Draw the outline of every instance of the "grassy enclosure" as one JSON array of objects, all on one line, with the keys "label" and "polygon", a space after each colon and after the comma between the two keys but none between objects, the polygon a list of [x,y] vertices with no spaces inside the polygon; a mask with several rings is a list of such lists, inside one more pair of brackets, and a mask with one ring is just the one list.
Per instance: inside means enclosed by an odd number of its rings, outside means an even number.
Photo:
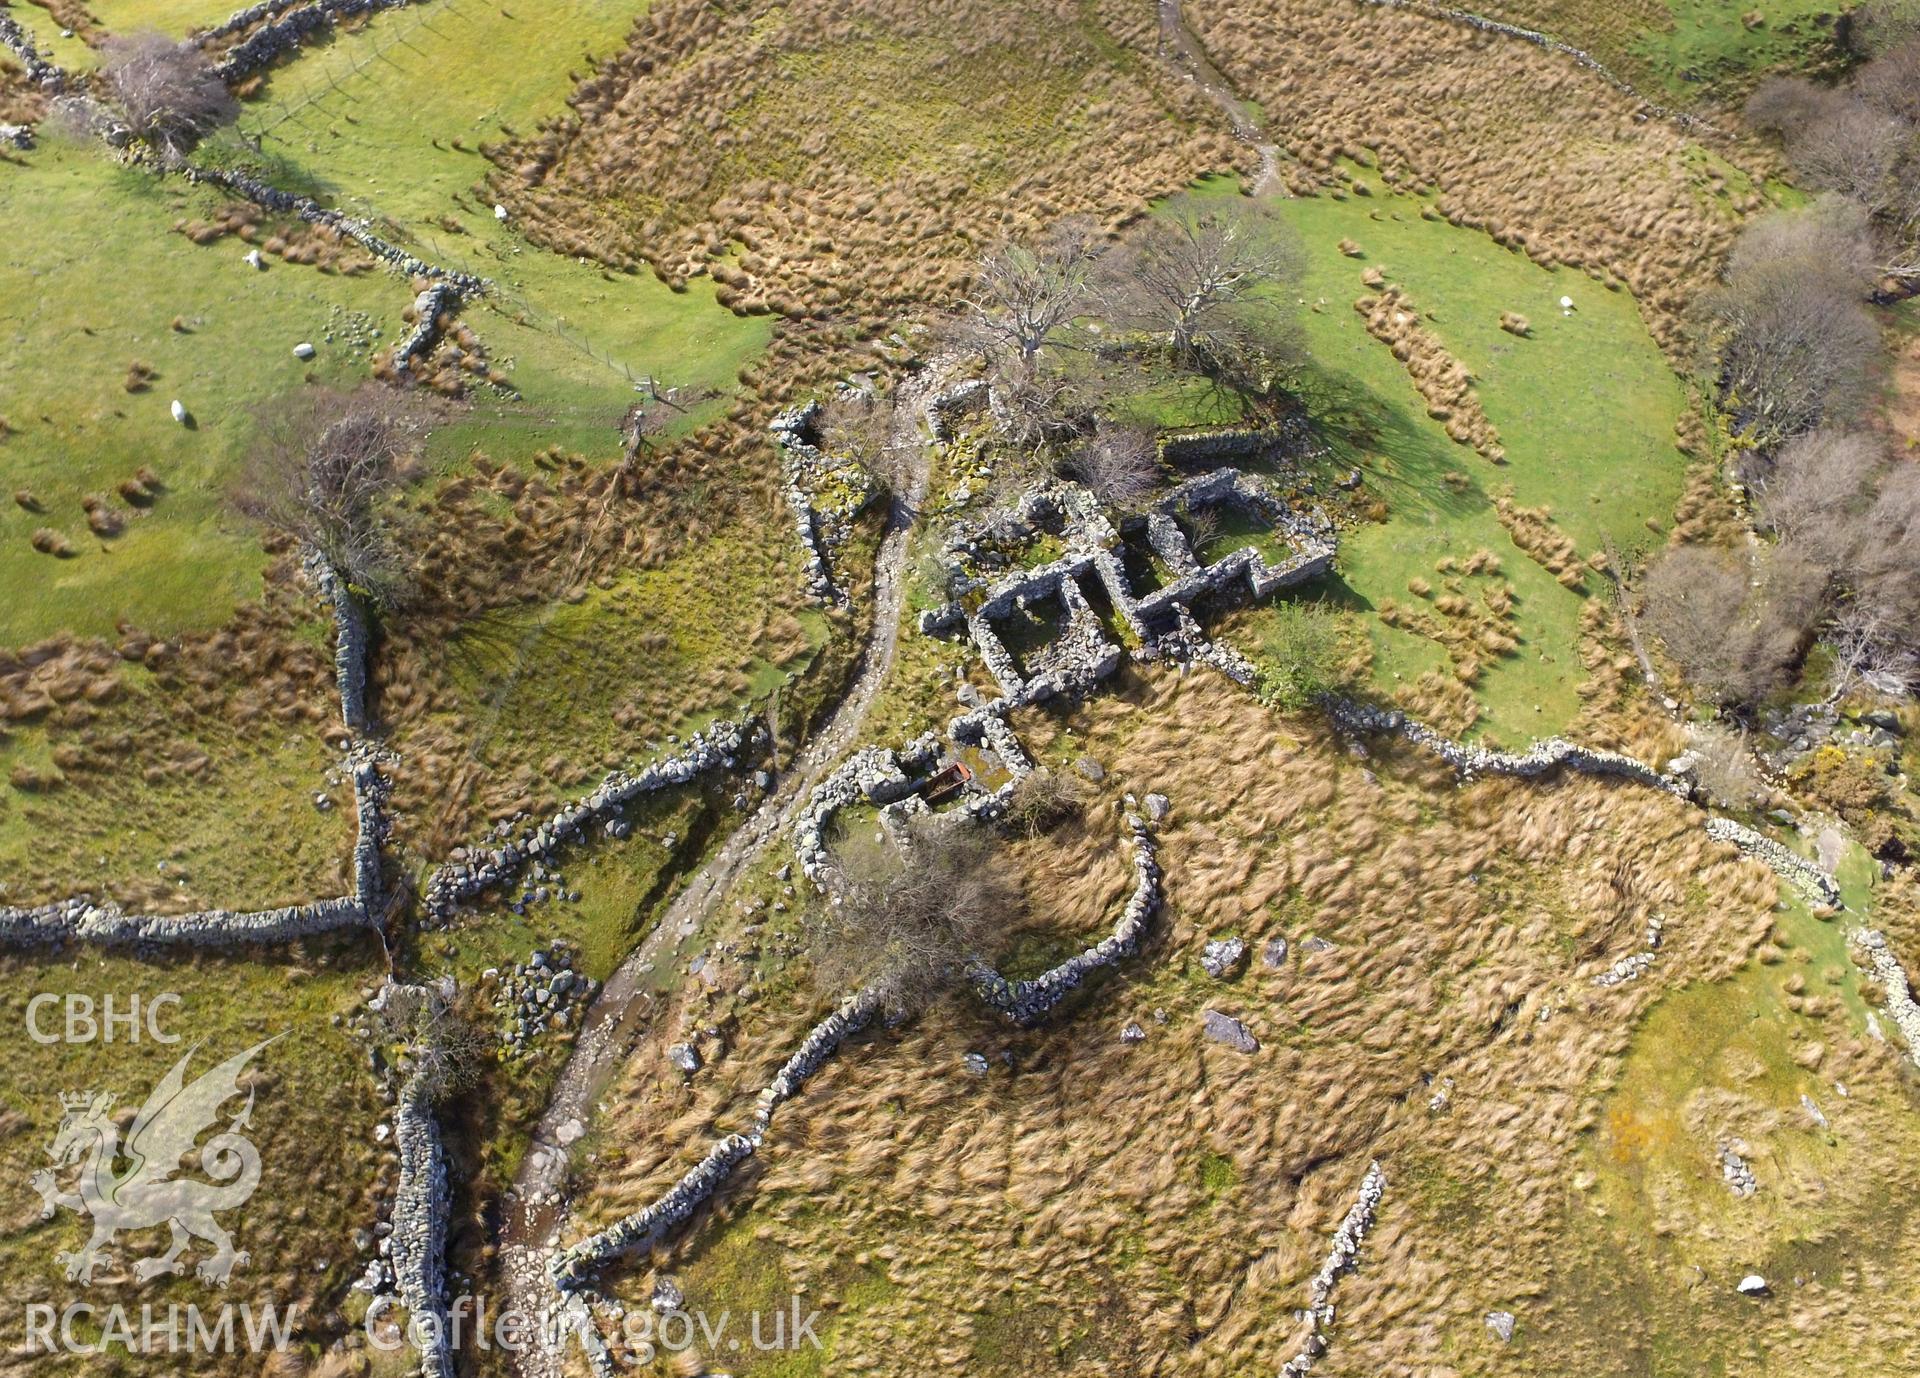
[{"label": "grassy enclosure", "polygon": [[[274,264],[261,273],[242,261],[246,248],[233,240],[205,249],[170,231],[175,219],[204,212],[215,200],[175,182],[116,167],[93,148],[47,139],[39,150],[0,170],[0,314],[0,367],[7,377],[0,451],[10,487],[31,499],[31,508],[10,497],[0,512],[0,584],[13,593],[0,610],[0,645],[19,645],[61,632],[107,635],[123,620],[161,637],[218,626],[261,588],[258,539],[227,502],[234,469],[250,438],[256,405],[308,378],[337,384],[364,373],[365,358],[324,338],[345,313],[397,334],[405,288],[383,275],[331,275]],[[81,503],[98,493],[123,527],[118,535],[96,536]],[[74,553],[63,558],[33,550],[29,538],[42,527],[63,533]],[[158,478],[150,496],[128,499],[116,490],[144,469]],[[188,408],[190,425],[175,423],[168,406],[176,397]],[[293,345],[314,342],[315,360],[297,360]],[[136,362],[152,371],[129,391]]]}]

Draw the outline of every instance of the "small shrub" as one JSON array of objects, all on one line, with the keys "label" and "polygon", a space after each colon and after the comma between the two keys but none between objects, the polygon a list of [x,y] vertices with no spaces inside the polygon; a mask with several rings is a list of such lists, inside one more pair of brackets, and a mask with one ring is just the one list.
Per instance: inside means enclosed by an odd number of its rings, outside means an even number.
[{"label": "small shrub", "polygon": [[1346,635],[1339,616],[1321,605],[1288,603],[1277,606],[1274,626],[1265,639],[1260,685],[1261,697],[1291,711],[1309,707],[1322,696],[1346,687],[1348,651]]},{"label": "small shrub", "polygon": [[64,534],[55,530],[43,527],[34,531],[29,539],[33,550],[60,558],[68,558],[74,553],[70,542]]}]

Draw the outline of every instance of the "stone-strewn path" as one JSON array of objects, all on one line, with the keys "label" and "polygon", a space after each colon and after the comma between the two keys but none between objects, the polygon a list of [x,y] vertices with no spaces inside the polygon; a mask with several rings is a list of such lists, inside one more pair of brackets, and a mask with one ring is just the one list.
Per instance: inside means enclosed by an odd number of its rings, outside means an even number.
[{"label": "stone-strewn path", "polygon": [[[850,688],[748,819],[720,847],[703,870],[675,897],[649,934],[607,980],[588,1013],[535,1131],[513,1187],[499,1250],[510,1304],[529,1316],[546,1313],[551,1295],[545,1260],[565,1220],[566,1206],[557,1193],[568,1161],[561,1128],[589,1117],[592,1101],[632,1045],[644,976],[665,946],[694,931],[765,848],[781,836],[817,781],[852,745],[893,663],[904,599],[907,541],[926,492],[928,473],[922,425],[949,362],[938,360],[899,385],[895,399],[892,444],[900,453],[916,457],[907,481],[895,494],[875,563],[871,624]],[[558,1356],[544,1349],[528,1349],[515,1357],[516,1367],[528,1378],[558,1374]],[[596,1352],[589,1334],[588,1354]]]}]

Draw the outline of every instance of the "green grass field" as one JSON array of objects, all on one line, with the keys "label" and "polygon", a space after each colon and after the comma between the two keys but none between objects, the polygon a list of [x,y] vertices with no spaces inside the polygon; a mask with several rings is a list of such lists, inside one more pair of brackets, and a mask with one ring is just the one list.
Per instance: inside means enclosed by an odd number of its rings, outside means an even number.
[{"label": "green grass field", "polygon": [[[400,329],[406,289],[384,273],[352,278],[270,263],[264,273],[249,268],[235,239],[200,248],[170,229],[174,221],[208,206],[208,198],[186,186],[117,167],[95,150],[48,140],[20,166],[0,167],[0,404],[11,431],[0,443],[8,491],[29,491],[43,510],[26,511],[9,496],[0,510],[0,585],[13,593],[0,608],[0,645],[27,643],[61,630],[104,636],[122,619],[160,635],[223,623],[237,602],[257,594],[262,559],[256,537],[229,507],[227,489],[261,401],[305,379],[342,383],[364,372],[365,364],[329,347],[305,365],[291,353],[299,341],[323,342],[331,311],[364,312],[390,332]],[[124,534],[103,540],[90,533],[80,500],[100,492],[126,521]],[[156,471],[165,487],[149,509],[132,509],[112,491],[144,466]],[[65,533],[77,553],[61,560],[30,549],[29,536],[42,526]],[[123,388],[129,365],[137,359],[158,371],[147,390],[131,394]],[[191,427],[173,422],[168,404],[178,397],[192,414]]]},{"label": "green grass field", "polygon": [[473,189],[491,168],[477,150],[558,111],[589,57],[615,49],[645,5],[601,0],[570,7],[563,25],[539,12],[457,0],[398,12],[306,51],[297,63],[271,71],[264,94],[246,106],[238,127],[294,168],[284,183],[353,213],[386,218],[430,261],[482,274],[499,289],[466,317],[524,397],[519,404],[481,403],[469,425],[450,428],[449,444],[484,437],[493,453],[560,443],[589,454],[612,453],[615,423],[635,397],[627,373],[677,386],[731,392],[739,369],[765,349],[772,318],[740,318],[715,303],[710,282],[677,293],[649,275],[622,274],[532,247]]},{"label": "green grass field", "polygon": [[[1519,740],[1559,730],[1577,712],[1579,595],[1566,589],[1514,545],[1491,505],[1507,489],[1522,507],[1551,506],[1554,521],[1586,556],[1610,537],[1628,552],[1654,541],[1646,519],[1666,520],[1681,488],[1683,461],[1672,440],[1684,393],[1628,297],[1569,270],[1548,271],[1477,232],[1423,219],[1410,198],[1295,199],[1282,204],[1308,252],[1301,313],[1311,361],[1307,400],[1335,446],[1333,473],[1356,464],[1389,510],[1388,521],[1344,532],[1338,566],[1345,599],[1364,611],[1387,599],[1409,604],[1408,582],[1418,576],[1436,583],[1435,562],[1493,550],[1518,595],[1519,654],[1489,662],[1478,689],[1487,729]],[[1448,439],[1387,347],[1370,336],[1351,303],[1368,292],[1359,275],[1377,265],[1430,317],[1423,324],[1475,375],[1478,398],[1501,436],[1509,462],[1497,467]],[[1380,688],[1411,680],[1443,662],[1434,643],[1375,623],[1371,625]],[[1498,327],[1503,310],[1527,316],[1532,337],[1516,338]],[[1344,238],[1359,243],[1365,257],[1347,258],[1337,247]],[[1573,297],[1575,313],[1562,316],[1560,297]]]},{"label": "green grass field", "polygon": [[[237,238],[201,247],[170,231],[177,218],[208,215],[217,202],[183,184],[119,168],[98,150],[51,140],[0,176],[0,373],[8,379],[0,410],[14,432],[0,442],[10,487],[31,491],[44,512],[7,504],[0,518],[0,584],[29,592],[0,609],[0,645],[30,642],[60,630],[104,635],[123,619],[160,634],[218,625],[259,588],[255,536],[227,505],[230,477],[247,444],[255,406],[307,379],[342,384],[366,375],[366,359],[324,342],[332,312],[369,317],[387,340],[402,332],[408,285],[383,271],[348,278],[268,260],[267,272],[246,268]],[[715,414],[740,367],[765,347],[771,321],[732,316],[703,284],[678,295],[652,278],[614,274],[529,247],[467,192],[486,169],[474,146],[559,108],[585,44],[604,50],[618,42],[636,8],[603,3],[552,26],[493,7],[433,5],[395,15],[307,51],[242,118],[246,129],[266,129],[265,150],[300,168],[280,180],[338,203],[350,211],[391,216],[424,257],[484,273],[500,291],[467,315],[521,398],[486,397],[434,436],[435,455],[449,465],[481,441],[496,458],[516,460],[550,444],[611,456],[617,421],[635,396],[629,373],[719,394],[689,420]],[[144,464],[159,472],[168,490],[117,537],[96,540],[78,506],[86,494],[110,491]],[[77,554],[59,560],[29,549],[28,538],[43,526],[66,534]],[[122,383],[134,360],[158,370],[148,391],[127,394]],[[27,5],[13,10],[39,39],[52,21]],[[191,428],[174,424],[167,406],[177,396],[194,416]],[[158,16],[101,17],[124,32]],[[309,365],[290,352],[303,339],[321,348]],[[231,154],[236,136],[227,133],[212,155]]]},{"label": "green grass field", "polygon": [[[1597,5],[1584,0],[1486,0],[1473,8],[1494,17],[1535,29],[1586,50],[1653,99],[1672,100],[1683,105],[1716,100],[1738,101],[1761,74],[1783,67],[1822,66],[1838,56],[1832,37],[1835,17],[1848,7],[1830,0],[1784,0],[1771,4],[1755,4],[1745,0],[1619,0]],[[1758,15],[1758,22],[1749,28],[1746,17]]]}]

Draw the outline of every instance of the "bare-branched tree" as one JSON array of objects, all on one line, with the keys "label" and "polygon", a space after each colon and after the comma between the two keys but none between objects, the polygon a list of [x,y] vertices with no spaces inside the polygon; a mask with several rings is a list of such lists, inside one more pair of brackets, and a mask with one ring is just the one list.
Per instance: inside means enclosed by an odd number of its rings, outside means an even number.
[{"label": "bare-branched tree", "polygon": [[1032,377],[1040,371],[1046,353],[1067,343],[1075,323],[1090,307],[1093,266],[1101,248],[1091,221],[1071,217],[1057,224],[1037,246],[1005,243],[984,258],[970,295],[962,301],[962,332],[990,361],[1007,366],[1016,374]]},{"label": "bare-branched tree", "polygon": [[889,488],[897,488],[906,476],[914,455],[907,449],[896,446],[893,431],[894,411],[891,399],[870,391],[841,391],[823,405],[816,426],[820,447],[835,458],[851,458]]},{"label": "bare-branched tree", "polygon": [[1865,252],[1848,238],[1844,218],[1858,213],[1834,203],[1795,214],[1774,217],[1753,227],[1733,256],[1725,281],[1702,302],[1723,404],[1748,439],[1767,449],[1826,421],[1850,415],[1868,396],[1872,364],[1881,346],[1879,328],[1862,302],[1867,287],[1858,270]]},{"label": "bare-branched tree", "polygon": [[1242,391],[1260,391],[1273,374],[1297,357],[1298,345],[1292,312],[1283,304],[1283,290],[1299,281],[1306,259],[1293,230],[1271,204],[1246,198],[1206,199],[1183,193],[1140,224],[1123,247],[1106,260],[1105,287],[1117,321],[1162,345],[1176,365],[1228,383]]},{"label": "bare-branched tree", "polygon": [[1725,808],[1746,809],[1764,802],[1770,791],[1749,748],[1746,732],[1717,722],[1710,722],[1693,727],[1688,749],[1694,760],[1694,776],[1713,803]]},{"label": "bare-branched tree", "polygon": [[482,1077],[498,1043],[489,1031],[457,1009],[444,992],[429,986],[388,985],[380,996],[379,1027],[386,1038],[405,1044],[403,1051],[430,1102],[443,1102],[472,1088]]},{"label": "bare-branched tree", "polygon": [[912,1013],[963,981],[973,959],[991,954],[1020,912],[1023,896],[1005,864],[993,855],[995,842],[988,830],[961,825],[943,829],[924,824],[915,830],[904,854],[890,842],[856,838],[841,847],[835,859],[834,899],[809,926],[809,943],[816,980],[823,991],[836,995],[855,988],[874,988],[892,1014]]},{"label": "bare-branched tree", "polygon": [[159,33],[147,32],[110,38],[104,42],[100,76],[110,104],[133,133],[170,160],[180,158],[198,139],[237,114],[237,102],[217,75],[205,53],[192,43],[174,41]]},{"label": "bare-branched tree", "polygon": [[1038,837],[1084,811],[1086,801],[1080,786],[1069,774],[1044,767],[1035,770],[1018,781],[1011,793],[1005,818],[1006,827],[1028,838]]},{"label": "bare-branched tree", "polygon": [[1084,315],[1094,306],[1092,268],[1102,248],[1093,223],[1079,217],[1062,221],[1035,245],[1006,243],[988,254],[946,335],[949,345],[978,354],[986,368],[995,423],[1013,444],[1032,450],[1070,437],[1081,428],[1086,408],[1078,383],[1066,365],[1066,357],[1087,349],[1091,339],[1082,328]]},{"label": "bare-branched tree", "polygon": [[422,431],[421,422],[401,393],[368,385],[348,394],[324,390],[303,391],[266,406],[236,499],[245,514],[316,549],[342,578],[380,604],[399,602],[409,585],[412,563],[397,532],[392,497],[408,476]]},{"label": "bare-branched tree", "polygon": [[1844,16],[1846,40],[1852,51],[1863,58],[1872,58],[1920,37],[1920,0],[1866,0]]},{"label": "bare-branched tree", "polygon": [[1681,546],[1668,551],[1649,567],[1641,586],[1646,605],[1645,621],[1690,680],[1716,701],[1727,704],[1756,704],[1787,683],[1821,613],[1825,575],[1785,547],[1767,547],[1749,554],[1698,546]]},{"label": "bare-branched tree", "polygon": [[1797,175],[1811,186],[1849,198],[1870,218],[1879,272],[1897,279],[1920,280],[1920,20],[1897,23],[1891,6],[1882,18],[1855,32],[1878,31],[1887,42],[1870,46],[1878,54],[1858,69],[1846,84],[1836,87],[1820,86],[1801,78],[1777,78],[1761,84],[1748,104],[1748,116],[1757,128],[1777,134]]},{"label": "bare-branched tree", "polygon": [[1146,426],[1104,420],[1097,424],[1094,434],[1071,451],[1061,463],[1061,473],[1084,485],[1106,504],[1126,510],[1137,508],[1156,492],[1161,478],[1156,432]]}]

